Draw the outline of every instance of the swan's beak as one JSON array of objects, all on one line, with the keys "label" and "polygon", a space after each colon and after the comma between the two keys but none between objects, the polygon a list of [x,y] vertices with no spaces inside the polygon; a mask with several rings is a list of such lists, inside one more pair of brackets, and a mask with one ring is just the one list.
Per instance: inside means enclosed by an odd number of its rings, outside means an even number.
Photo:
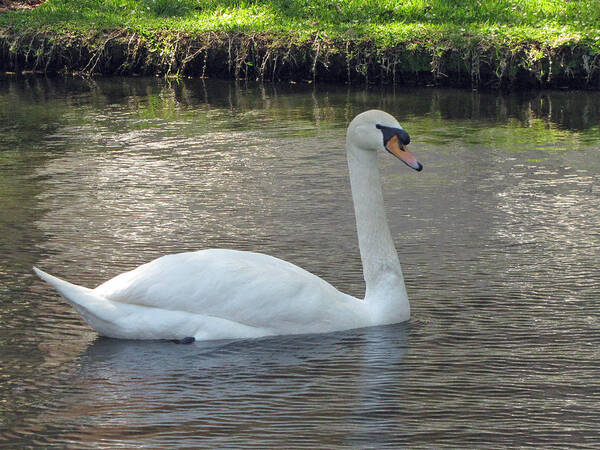
[{"label": "swan's beak", "polygon": [[417,171],[421,171],[423,168],[422,164],[415,157],[400,140],[398,136],[394,134],[388,141],[385,146],[387,151],[395,156],[402,161],[407,165]]}]

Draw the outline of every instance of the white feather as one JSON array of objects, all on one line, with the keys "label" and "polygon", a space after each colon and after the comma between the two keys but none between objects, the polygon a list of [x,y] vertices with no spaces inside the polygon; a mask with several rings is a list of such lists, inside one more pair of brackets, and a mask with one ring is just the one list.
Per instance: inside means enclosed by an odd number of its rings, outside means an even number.
[{"label": "white feather", "polygon": [[404,321],[409,319],[410,309],[400,266],[385,217],[376,150],[383,147],[381,134],[375,124],[400,127],[393,117],[381,111],[368,111],[357,116],[350,124],[347,137],[347,149],[361,255],[366,283],[366,297],[361,300],[340,292],[324,280],[291,263],[264,254],[221,249],[213,249],[164,256],[120,275],[92,289],[74,285],[35,268],[36,274],[53,286],[81,315],[85,321],[101,335],[117,338],[138,339],[179,339],[193,336],[198,340],[236,338],[250,338],[271,335],[328,332]]}]

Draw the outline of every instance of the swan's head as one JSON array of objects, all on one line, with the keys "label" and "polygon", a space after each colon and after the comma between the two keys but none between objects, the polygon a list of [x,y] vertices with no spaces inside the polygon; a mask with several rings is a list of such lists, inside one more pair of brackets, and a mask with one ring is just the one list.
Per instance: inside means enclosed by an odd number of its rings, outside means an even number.
[{"label": "swan's head", "polygon": [[378,110],[369,110],[358,115],[353,119],[348,128],[347,137],[347,143],[358,149],[368,151],[376,151],[380,150],[385,151],[395,156],[407,165],[417,171],[421,171],[423,167],[413,154],[408,150],[407,146],[410,142],[410,135],[403,129],[395,118],[386,112]]}]

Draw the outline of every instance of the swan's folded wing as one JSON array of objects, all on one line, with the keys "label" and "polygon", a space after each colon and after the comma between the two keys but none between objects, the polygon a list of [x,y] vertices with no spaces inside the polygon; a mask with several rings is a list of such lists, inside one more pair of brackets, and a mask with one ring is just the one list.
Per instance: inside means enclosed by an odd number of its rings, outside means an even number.
[{"label": "swan's folded wing", "polygon": [[340,292],[327,282],[291,263],[263,254],[230,250],[214,249],[165,256],[111,279],[94,290],[98,294],[113,301],[197,314],[203,314],[236,322],[247,326],[273,329],[275,333],[298,333],[332,331],[368,325],[363,302]]}]

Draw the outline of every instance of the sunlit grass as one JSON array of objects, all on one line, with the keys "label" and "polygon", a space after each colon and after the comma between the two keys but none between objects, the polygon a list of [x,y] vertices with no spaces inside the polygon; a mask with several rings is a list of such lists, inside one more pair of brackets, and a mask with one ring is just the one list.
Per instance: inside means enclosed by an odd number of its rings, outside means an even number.
[{"label": "sunlit grass", "polygon": [[4,62],[9,71],[31,68],[38,71],[86,73],[152,73],[178,77],[182,75],[226,75],[239,78],[315,80],[320,77],[352,82],[356,80],[396,82],[397,77],[422,83],[438,83],[445,78],[458,85],[502,87],[512,85],[597,86],[600,62],[600,0],[363,0],[48,0],[41,6],[32,10],[0,12],[0,39],[9,57]]},{"label": "sunlit grass", "polygon": [[48,0],[45,4],[34,10],[0,13],[0,27],[18,29],[34,29],[81,33],[123,28],[134,31],[168,30],[173,32],[190,33],[213,31],[242,32],[262,32],[291,35],[301,38],[317,34],[325,38],[368,39],[385,46],[424,40],[463,40],[483,37],[508,43],[532,40],[551,45],[558,45],[585,40],[588,46],[600,49],[600,0],[574,0],[570,1],[530,0],[409,0],[401,2],[393,0],[256,0],[252,1],[238,0]]}]

